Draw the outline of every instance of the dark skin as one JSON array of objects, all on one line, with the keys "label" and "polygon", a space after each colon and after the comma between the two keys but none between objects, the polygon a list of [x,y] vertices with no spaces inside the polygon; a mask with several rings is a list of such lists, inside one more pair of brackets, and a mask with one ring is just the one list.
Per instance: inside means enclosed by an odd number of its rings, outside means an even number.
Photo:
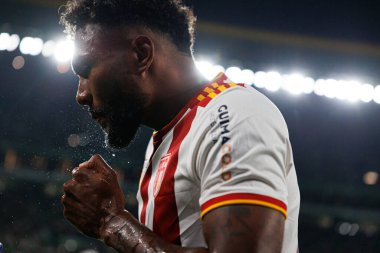
[{"label": "dark skin", "polygon": [[[186,253],[223,252],[277,253],[281,251],[285,217],[279,212],[268,208],[252,205],[234,205],[219,207],[206,214],[203,219],[203,230],[208,248],[186,248],[171,244],[163,240],[133,217],[125,208],[125,200],[115,172],[99,155],[95,155],[72,171],[73,178],[64,184],[64,194],[61,199],[64,206],[64,216],[84,234],[101,240],[121,253],[160,252],[182,252]],[[194,86],[194,80],[204,81],[198,75],[191,57],[185,53],[179,52],[172,42],[163,36],[139,27],[128,28],[127,37],[125,29],[114,29],[106,34],[97,26],[88,26],[86,30],[81,31],[77,34],[76,41],[78,47],[76,67],[74,69],[80,78],[77,95],[77,102],[92,108],[99,108],[107,106],[107,89],[118,89],[126,94],[143,94],[144,99],[141,103],[143,116],[140,123],[158,130],[166,125],[196,93],[200,86]],[[112,128],[110,120],[105,116],[100,118],[96,118],[106,132]],[[82,61],[90,57],[92,62],[90,70],[81,71]],[[104,86],[99,79],[114,79],[115,86],[111,84]],[[125,71],[113,71],[122,66]]]}]

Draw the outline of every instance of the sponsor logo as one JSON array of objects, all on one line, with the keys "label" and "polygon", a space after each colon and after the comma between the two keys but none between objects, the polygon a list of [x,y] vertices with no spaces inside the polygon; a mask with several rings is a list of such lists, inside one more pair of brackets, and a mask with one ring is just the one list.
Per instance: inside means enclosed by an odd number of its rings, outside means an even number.
[{"label": "sponsor logo", "polygon": [[223,172],[222,174],[222,178],[225,182],[226,181],[230,180],[232,176],[231,172],[227,171],[229,172]]},{"label": "sponsor logo", "polygon": [[216,143],[218,139],[218,134],[216,130],[217,129],[219,129],[214,127],[217,125],[217,116],[213,113],[211,113],[210,116],[209,120],[210,122],[210,129],[211,127],[210,132],[211,138],[214,143]]},{"label": "sponsor logo", "polygon": [[223,105],[219,107],[218,112],[219,123],[219,127],[221,131],[222,145],[226,144],[230,139],[230,132],[229,128],[230,120],[229,116],[228,109],[227,105]]},{"label": "sponsor logo", "polygon": [[227,181],[231,179],[232,178],[232,174],[231,171],[227,170],[226,172],[226,170],[229,164],[231,164],[232,160],[232,154],[231,156],[232,150],[232,146],[228,144],[226,144],[222,146],[221,151],[221,166],[222,164],[221,171],[221,177],[223,181]]},{"label": "sponsor logo", "polygon": [[161,158],[155,178],[153,188],[153,193],[154,197],[156,197],[161,187],[165,174],[166,170],[170,160],[171,154],[170,152],[163,157]]},{"label": "sponsor logo", "polygon": [[229,154],[224,154],[222,157],[221,161],[223,166],[225,166],[231,163],[232,159],[231,155]]}]

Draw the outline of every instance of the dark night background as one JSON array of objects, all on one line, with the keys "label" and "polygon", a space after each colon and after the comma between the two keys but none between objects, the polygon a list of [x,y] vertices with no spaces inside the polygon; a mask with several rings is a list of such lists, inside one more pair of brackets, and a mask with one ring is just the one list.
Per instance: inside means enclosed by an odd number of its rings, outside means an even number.
[{"label": "dark night background", "polygon": [[[19,70],[12,68],[12,60],[21,54],[18,49],[12,52],[0,50],[0,240],[4,245],[4,252],[80,252],[84,253],[114,252],[95,240],[84,237],[63,219],[60,201],[62,183],[67,179],[70,170],[96,153],[101,153],[118,172],[127,196],[128,208],[136,213],[135,195],[144,153],[151,131],[143,127],[133,146],[121,151],[111,151],[104,148],[102,133],[85,111],[76,104],[74,97],[76,92],[77,78],[69,71],[62,74],[57,72],[57,64],[54,59],[41,56],[25,56],[25,66]],[[188,0],[198,17],[198,34],[195,50],[196,58],[206,58],[225,67],[233,65],[258,71],[276,70],[283,74],[298,71],[313,78],[358,79],[363,83],[380,85],[380,2],[367,0],[357,1],[297,0],[293,1],[267,0],[246,1],[240,0],[230,1],[224,0],[214,1]],[[380,103],[352,103],[318,96],[314,94],[295,96],[284,91],[272,92],[260,88],[281,110],[288,124],[301,193],[301,205],[299,235],[300,253],[327,252],[380,252],[380,184],[376,179],[373,185],[366,185],[363,179],[367,172],[380,173],[380,130]],[[53,0],[2,0],[0,4],[0,32],[38,37],[45,41],[64,36],[58,22],[58,7],[65,1]],[[261,30],[275,36],[255,39],[241,34],[237,35],[227,27],[257,34]],[[71,147],[68,142],[69,136],[80,139],[80,146]],[[346,43],[354,45],[354,49],[342,47]]]}]

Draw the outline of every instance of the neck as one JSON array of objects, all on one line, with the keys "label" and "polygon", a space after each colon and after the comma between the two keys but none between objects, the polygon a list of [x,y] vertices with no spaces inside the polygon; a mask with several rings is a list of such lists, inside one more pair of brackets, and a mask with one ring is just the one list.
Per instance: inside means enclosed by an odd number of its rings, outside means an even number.
[{"label": "neck", "polygon": [[172,120],[181,110],[197,93],[203,84],[207,83],[207,80],[201,76],[194,63],[191,57],[181,55],[171,64],[165,67],[165,70],[160,71],[156,87],[155,98],[150,105],[144,118],[143,124],[156,130],[160,130]]}]

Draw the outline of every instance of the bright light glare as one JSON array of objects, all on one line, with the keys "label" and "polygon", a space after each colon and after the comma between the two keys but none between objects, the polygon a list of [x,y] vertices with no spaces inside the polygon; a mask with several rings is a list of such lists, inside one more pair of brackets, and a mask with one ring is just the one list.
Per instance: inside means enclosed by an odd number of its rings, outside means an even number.
[{"label": "bright light glare", "polygon": [[356,102],[360,99],[360,95],[361,87],[360,83],[356,81],[349,81],[346,87],[346,99],[350,102]]},{"label": "bright light glare", "polygon": [[49,57],[53,55],[55,50],[55,45],[56,45],[54,41],[50,40],[46,42],[45,42],[43,46],[42,55],[45,57]]},{"label": "bright light glare", "polygon": [[20,37],[16,34],[12,34],[14,35],[11,35],[9,39],[9,43],[7,49],[7,51],[11,52],[12,51],[16,50],[19,45],[20,41]]},{"label": "bright light glare", "polygon": [[265,88],[270,91],[275,91],[279,90],[282,84],[282,78],[280,74],[276,72],[273,71],[269,72],[260,72],[262,71],[255,73],[254,78],[254,83],[256,87],[261,88]]},{"label": "bright light glare", "polygon": [[375,87],[374,92],[374,96],[373,98],[374,102],[375,102],[379,104],[380,104],[380,85],[379,85]]},{"label": "bright light glare", "polygon": [[336,91],[335,98],[342,100],[343,100],[347,99],[348,95],[348,90],[346,88],[348,84],[348,81],[342,81],[344,80],[337,81],[333,80],[335,81],[335,85]]},{"label": "bright light glare", "polygon": [[242,83],[249,84],[247,85],[252,85],[254,82],[254,73],[253,71],[248,69],[245,69],[241,71],[241,79]]},{"label": "bright light glare", "polygon": [[[370,84],[362,84],[356,81],[349,81],[330,79],[319,79],[315,81],[313,78],[303,76],[299,74],[283,75],[275,71],[267,72],[260,71],[255,73],[249,69],[242,69],[233,66],[226,69],[220,65],[215,65],[207,61],[196,61],[195,63],[197,68],[200,72],[207,80],[211,80],[217,76],[220,72],[225,72],[228,77],[235,83],[244,83],[249,85],[253,85],[258,88],[264,88],[273,92],[281,89],[285,90],[294,95],[315,93],[316,95],[353,102],[361,101],[367,103],[371,101],[380,104],[380,85],[375,87]],[[35,56],[41,53],[46,57],[54,56],[58,62],[64,65],[59,65],[59,69],[62,73],[66,72],[66,64],[72,59],[75,49],[74,41],[68,39],[59,41],[58,42],[50,40],[44,43],[41,38],[25,37],[20,41],[20,37],[16,34],[0,33],[0,51],[14,51],[19,47],[20,53]],[[14,69],[18,69],[22,68],[23,64],[15,64],[22,61],[13,62]],[[22,58],[20,55],[17,60]]]},{"label": "bright light glare", "polygon": [[279,73],[272,71],[267,73],[266,72],[265,82],[264,80],[265,86],[265,88],[270,91],[278,91],[281,87],[283,82],[282,77]]},{"label": "bright light glare", "polygon": [[334,98],[342,100],[346,100],[350,102],[355,102],[359,100],[363,96],[365,101],[372,98],[368,98],[368,87],[363,90],[362,86],[359,82],[355,81],[346,81],[331,79],[326,80],[324,79],[320,79],[315,82],[314,93],[320,96],[325,96],[329,98]]},{"label": "bright light glare", "polygon": [[364,84],[360,87],[360,91],[359,96],[361,101],[367,103],[373,100],[374,92],[374,87],[372,85],[368,84]]},{"label": "bright light glare", "polygon": [[206,79],[210,81],[213,77],[212,78],[210,73],[211,71],[213,66],[210,62],[206,61],[198,61],[195,63],[197,68],[200,72]]},{"label": "bright light glare", "polygon": [[314,79],[309,77],[305,77],[303,81],[304,81],[303,89],[303,93],[307,94],[311,94],[313,92],[315,84],[315,80]]},{"label": "bright light glare", "polygon": [[226,71],[226,75],[230,78],[232,82],[239,83],[243,82],[242,81],[241,78],[242,80],[242,75],[241,71],[242,72],[240,68],[236,67],[232,66],[234,67],[229,67]]},{"label": "bright light glare", "polygon": [[254,73],[254,86],[258,87],[259,88],[264,88],[265,86],[265,79],[266,73],[262,71],[261,71]]},{"label": "bright light glare", "polygon": [[340,85],[338,81],[333,79],[329,79],[325,81],[324,91],[324,95],[329,98],[337,98],[340,96],[338,95],[343,93],[342,92],[340,88]]},{"label": "bright light glare", "polygon": [[303,93],[305,83],[305,79],[302,75],[296,74],[292,74],[294,75],[287,75],[283,76],[283,80],[282,87],[290,93],[296,95]]},{"label": "bright light glare", "polygon": [[42,39],[39,38],[25,37],[21,40],[20,47],[20,52],[23,54],[35,56],[41,53],[41,52],[43,48],[43,43]]},{"label": "bright light glare", "polygon": [[225,68],[223,66],[219,65],[215,65],[215,67],[214,65],[211,72],[212,74],[212,78],[215,78],[219,73],[224,72],[225,72]]},{"label": "bright light glare", "polygon": [[10,35],[7,33],[1,33],[0,36],[0,50],[5,50],[9,47],[10,41]]},{"label": "bright light glare", "polygon": [[325,95],[326,84],[326,80],[322,79],[318,79],[315,83],[314,89],[314,93],[319,96],[321,96]]},{"label": "bright light glare", "polygon": [[74,47],[74,42],[71,40],[67,39],[65,40],[59,41],[56,45],[54,52],[55,59],[60,63],[69,62],[72,58],[73,57],[75,48]]}]

